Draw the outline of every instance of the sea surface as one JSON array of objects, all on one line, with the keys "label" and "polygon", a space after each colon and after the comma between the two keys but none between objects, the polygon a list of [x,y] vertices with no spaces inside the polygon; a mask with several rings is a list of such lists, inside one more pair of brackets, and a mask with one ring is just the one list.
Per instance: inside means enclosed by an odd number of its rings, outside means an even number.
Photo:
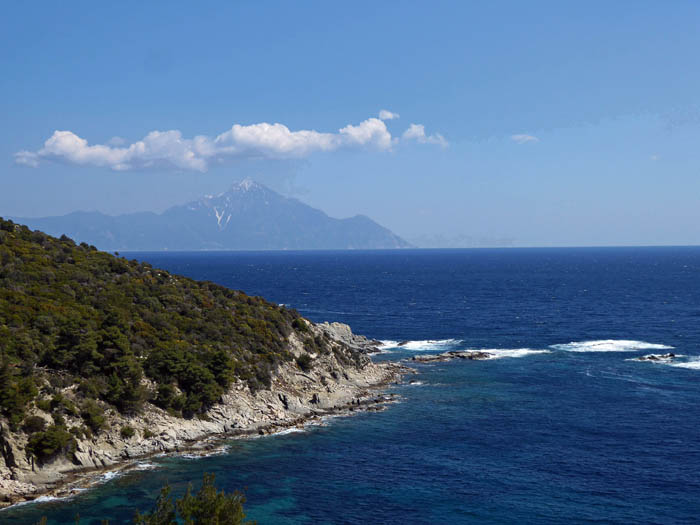
[{"label": "sea surface", "polygon": [[[204,458],[168,457],[151,459],[139,470],[113,477],[71,499],[35,503],[0,512],[0,524],[33,523],[45,515],[51,523],[71,523],[79,512],[82,524],[129,522],[135,509],[148,510],[162,485],[168,482],[179,495],[191,480],[197,487],[204,472],[214,472],[220,488],[246,490],[248,516],[262,524],[371,523],[401,524],[468,523],[686,523],[700,521],[700,248],[651,248],[420,250],[356,252],[137,253],[127,255],[193,278],[209,280],[292,307],[314,321],[343,321],[355,331],[386,342],[377,360],[402,360],[421,353],[457,349],[486,349],[498,357],[487,361],[457,361],[418,365],[414,383],[391,387],[402,399],[382,412],[330,419],[325,425],[269,437],[231,441],[221,453]],[[634,357],[667,351],[683,356],[665,363],[639,362]]]}]

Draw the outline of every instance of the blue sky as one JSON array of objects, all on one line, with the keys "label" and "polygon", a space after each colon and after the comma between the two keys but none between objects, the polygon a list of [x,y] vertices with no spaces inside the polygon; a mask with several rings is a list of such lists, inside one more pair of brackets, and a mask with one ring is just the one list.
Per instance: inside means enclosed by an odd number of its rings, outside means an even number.
[{"label": "blue sky", "polygon": [[[0,216],[37,216],[61,214],[80,209],[117,213],[164,208],[224,189],[248,175],[340,218],[363,212],[408,239],[448,243],[538,245],[700,244],[700,69],[698,65],[700,4],[696,2],[621,1],[617,2],[265,2],[118,2],[8,3],[0,20],[0,163]],[[397,114],[399,118],[378,119],[381,109]]]}]

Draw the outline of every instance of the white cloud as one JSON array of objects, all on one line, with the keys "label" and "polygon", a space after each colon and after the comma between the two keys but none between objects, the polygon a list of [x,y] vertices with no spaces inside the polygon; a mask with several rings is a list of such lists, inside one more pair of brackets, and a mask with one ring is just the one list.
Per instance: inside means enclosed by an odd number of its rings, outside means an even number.
[{"label": "white cloud", "polygon": [[539,142],[541,140],[534,136],[526,134],[515,134],[511,135],[511,139],[518,144],[535,143]]},{"label": "white cloud", "polygon": [[388,120],[397,119],[401,116],[397,113],[395,113],[385,109],[382,109],[379,113],[379,119],[385,121],[383,120]]},{"label": "white cloud", "polygon": [[434,144],[439,145],[444,148],[448,146],[448,142],[441,134],[437,133],[430,135],[426,135],[424,125],[412,123],[404,132],[402,136],[403,140],[414,140],[420,143],[429,144]]},{"label": "white cloud", "polygon": [[[292,131],[283,124],[260,123],[249,125],[234,124],[230,129],[213,138],[201,135],[185,139],[179,130],[152,131],[142,139],[129,145],[115,137],[106,144],[89,145],[87,140],[70,131],[55,131],[38,151],[21,151],[15,154],[15,162],[36,168],[42,160],[60,161],[78,165],[107,167],[117,171],[150,168],[170,168],[204,172],[212,162],[238,158],[255,158],[288,159],[306,157],[316,152],[327,152],[345,148],[366,148],[388,152],[397,141],[388,130],[383,120],[372,117],[356,125],[348,125],[333,133],[324,133],[313,130]],[[421,142],[445,145],[446,141],[438,134],[426,137],[422,126],[418,126],[423,133],[411,137]]]},{"label": "white cloud", "polygon": [[123,138],[118,136],[114,136],[108,141],[107,142],[108,145],[113,146],[120,146],[125,145],[127,141]]},{"label": "white cloud", "polygon": [[660,156],[656,154],[650,156],[650,160],[655,161],[656,161],[660,160]]},{"label": "white cloud", "polygon": [[32,167],[37,167],[39,164],[39,157],[36,153],[24,150],[14,153],[15,161],[18,164],[24,165]]},{"label": "white cloud", "polygon": [[347,144],[354,145],[370,145],[379,150],[390,150],[392,143],[392,137],[382,120],[375,118],[370,118],[355,126],[349,125],[339,130],[340,138]]}]

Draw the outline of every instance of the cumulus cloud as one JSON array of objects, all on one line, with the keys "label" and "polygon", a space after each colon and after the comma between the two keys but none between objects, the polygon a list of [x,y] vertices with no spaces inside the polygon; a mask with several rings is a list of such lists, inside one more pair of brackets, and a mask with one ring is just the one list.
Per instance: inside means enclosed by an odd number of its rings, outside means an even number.
[{"label": "cumulus cloud", "polygon": [[412,123],[404,132],[402,136],[403,140],[406,141],[414,140],[420,143],[427,144],[434,144],[439,145],[444,148],[448,146],[448,142],[441,134],[437,133],[430,135],[426,135],[424,125]]},{"label": "cumulus cloud", "polygon": [[385,109],[382,109],[379,113],[379,119],[382,120],[391,120],[400,118],[400,115],[397,113],[395,113]]},{"label": "cumulus cloud", "polygon": [[527,134],[515,134],[511,135],[511,139],[518,144],[535,143],[540,142],[540,139],[534,136]]},{"label": "cumulus cloud", "polygon": [[[234,124],[231,128],[214,137],[200,135],[185,139],[179,130],[151,131],[142,139],[129,145],[115,137],[106,144],[89,144],[87,140],[70,131],[56,131],[45,142],[42,148],[35,151],[21,151],[15,154],[16,163],[34,167],[44,160],[51,160],[86,166],[107,167],[117,171],[153,168],[170,168],[205,172],[212,162],[238,158],[293,159],[306,157],[316,152],[328,152],[346,148],[363,148],[388,152],[397,141],[388,130],[382,118],[371,117],[356,125],[350,124],[331,134],[309,130],[293,131],[281,123],[261,123],[249,125]],[[424,143],[446,145],[444,138],[438,134],[426,136],[422,125],[413,125],[403,136]],[[397,114],[391,113],[391,118],[398,118]],[[415,127],[420,131],[408,133]]]},{"label": "cumulus cloud", "polygon": [[16,163],[22,165],[33,167],[37,167],[39,164],[39,158],[38,154],[30,151],[23,150],[18,152],[14,155]]},{"label": "cumulus cloud", "polygon": [[127,141],[123,138],[118,136],[114,136],[108,141],[107,142],[108,145],[113,146],[120,146],[125,145]]}]

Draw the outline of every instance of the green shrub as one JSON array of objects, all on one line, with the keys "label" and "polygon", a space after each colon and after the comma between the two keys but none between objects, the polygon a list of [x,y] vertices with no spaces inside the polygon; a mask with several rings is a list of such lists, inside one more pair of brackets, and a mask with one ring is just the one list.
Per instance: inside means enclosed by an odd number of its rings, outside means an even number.
[{"label": "green shrub", "polygon": [[52,425],[44,431],[32,434],[29,439],[26,448],[28,454],[43,463],[48,461],[60,455],[75,452],[76,442],[73,436],[64,426]]},{"label": "green shrub", "polygon": [[79,415],[79,412],[76,406],[70,400],[60,393],[56,393],[52,398],[50,402],[51,411],[55,413],[59,411],[66,414],[73,416]]},{"label": "green shrub", "polygon": [[177,394],[174,386],[170,384],[160,384],[157,389],[157,394],[154,403],[161,408],[166,409],[172,405],[175,398]]},{"label": "green shrub", "polygon": [[303,319],[298,317],[292,322],[292,326],[297,330],[301,332],[309,332],[309,329],[306,323]]},{"label": "green shrub", "polygon": [[101,390],[98,385],[97,381],[88,379],[84,379],[80,381],[78,387],[78,391],[85,396],[90,398],[97,399],[100,395]]},{"label": "green shrub", "polygon": [[46,421],[42,418],[38,416],[28,416],[24,421],[22,425],[22,430],[27,433],[33,433],[43,431],[46,427]]},{"label": "green shrub", "polygon": [[25,408],[38,393],[33,378],[17,376],[15,367],[11,367],[7,360],[3,359],[0,365],[0,413],[4,414],[8,419],[10,428],[16,430],[24,418],[25,414]]},{"label": "green shrub", "polygon": [[296,362],[300,369],[305,372],[309,372],[312,368],[313,364],[313,359],[308,353],[304,353],[296,358]]},{"label": "green shrub", "polygon": [[160,495],[152,512],[144,514],[137,513],[134,522],[138,525],[159,525],[180,523],[191,524],[233,525],[250,524],[255,522],[244,522],[245,516],[243,505],[246,501],[244,495],[238,491],[227,495],[223,490],[219,492],[214,484],[215,478],[214,474],[204,474],[203,485],[197,493],[193,493],[191,483],[183,497],[174,501],[170,495],[170,487],[166,485],[161,491]]},{"label": "green shrub", "polygon": [[47,412],[51,412],[51,401],[47,399],[44,399],[36,401],[36,406],[41,410]]},{"label": "green shrub", "polygon": [[104,428],[106,420],[104,414],[104,412],[96,402],[89,399],[84,402],[81,411],[81,416],[86,425],[90,428],[93,433],[97,434]]},{"label": "green shrub", "polygon": [[145,439],[149,439],[155,436],[155,433],[153,432],[149,429],[144,429],[143,432],[143,438]]},{"label": "green shrub", "polygon": [[136,433],[134,428],[128,425],[126,425],[121,428],[120,433],[121,437],[125,439],[129,439],[133,437]]}]

